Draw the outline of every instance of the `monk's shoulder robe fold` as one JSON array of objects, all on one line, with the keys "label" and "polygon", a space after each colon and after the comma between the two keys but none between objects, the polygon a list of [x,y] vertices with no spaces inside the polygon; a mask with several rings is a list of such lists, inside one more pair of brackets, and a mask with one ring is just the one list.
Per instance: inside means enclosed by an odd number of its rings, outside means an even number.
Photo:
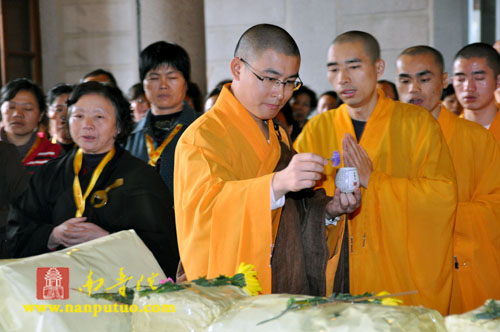
[{"label": "monk's shoulder robe fold", "polygon": [[491,124],[489,128],[490,133],[491,132],[498,144],[500,144],[500,110],[498,111],[496,115]]},{"label": "monk's shoulder robe fold", "polygon": [[[419,294],[404,297],[405,304],[422,305],[439,310],[443,314],[447,314],[451,290],[453,258],[452,253],[452,239],[457,199],[456,179],[450,153],[438,123],[425,109],[416,106],[392,101],[379,91],[379,99],[365,127],[360,144],[367,152],[374,165],[367,190],[363,189],[361,208],[349,217],[349,257],[351,294],[383,291],[396,292],[417,290]],[[299,152],[313,152],[329,158],[334,150],[342,153],[342,139],[347,132],[355,137],[352,123],[345,104],[337,109],[326,112],[310,120],[293,146]],[[334,190],[335,168],[328,164],[321,185],[330,195]]]},{"label": "monk's shoulder robe fold", "polygon": [[491,132],[487,130],[479,124],[456,117],[443,106],[438,120],[449,146],[457,176],[458,200],[454,238],[454,254],[457,258],[459,269],[454,272],[455,280],[451,304],[450,313],[457,313],[471,310],[483,304],[488,298],[500,298],[500,240],[500,175],[500,148]]},{"label": "monk's shoulder robe fold", "polygon": [[[189,127],[180,139],[176,149],[174,176],[174,197],[178,240],[181,259],[187,278],[191,280],[203,276],[210,278],[216,277],[222,274],[233,275],[241,262],[254,264],[264,293],[270,293],[272,288],[271,255],[280,219],[281,209],[271,211],[270,202],[270,191],[273,172],[280,158],[281,152],[280,143],[270,120],[269,123],[269,143],[255,121],[232,94],[226,86],[212,109]],[[281,135],[287,144],[285,131],[281,129]]]}]

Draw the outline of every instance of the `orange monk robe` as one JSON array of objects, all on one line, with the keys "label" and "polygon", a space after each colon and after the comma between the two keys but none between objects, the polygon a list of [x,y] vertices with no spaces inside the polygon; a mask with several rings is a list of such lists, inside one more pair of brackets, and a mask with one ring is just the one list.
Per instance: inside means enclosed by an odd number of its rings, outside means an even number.
[{"label": "orange monk robe", "polygon": [[[271,293],[272,277],[270,263],[272,250],[279,223],[281,208],[271,211],[270,200],[270,191],[273,172],[282,153],[272,121],[269,121],[269,143],[253,118],[231,93],[227,85],[223,89],[211,111],[202,116],[188,128],[180,139],[176,149],[174,176],[174,196],[178,242],[181,259],[188,281],[203,276],[211,278],[224,274],[233,275],[241,262],[254,264],[264,293]],[[286,133],[280,128],[282,140],[288,139]]]},{"label": "orange monk robe", "polygon": [[458,202],[454,238],[454,251],[458,264],[458,271],[455,268],[452,297],[450,307],[450,313],[454,314],[472,310],[482,305],[489,298],[500,299],[500,148],[491,133],[479,124],[458,118],[442,106],[438,121],[448,144],[456,172],[458,193]]},{"label": "orange monk robe", "polygon": [[[405,304],[427,306],[447,315],[451,291],[453,259],[452,250],[452,238],[457,197],[454,169],[448,148],[438,124],[428,111],[413,105],[396,102],[388,98],[379,90],[378,102],[367,122],[359,144],[365,149],[373,163],[373,171],[369,180],[368,189],[362,189],[362,200],[360,209],[349,216],[349,264],[350,290],[352,294],[383,291],[398,292],[417,290],[419,294],[402,297]],[[345,104],[334,110],[319,115],[309,120],[293,146],[299,152],[313,152],[326,157],[331,156],[333,151],[338,151],[342,154],[342,140],[347,132],[356,138],[351,119]],[[335,169],[329,164],[326,168],[322,185],[330,196],[334,189]]]},{"label": "orange monk robe", "polygon": [[498,111],[489,128],[489,130],[493,135],[497,142],[500,144],[500,111]]}]

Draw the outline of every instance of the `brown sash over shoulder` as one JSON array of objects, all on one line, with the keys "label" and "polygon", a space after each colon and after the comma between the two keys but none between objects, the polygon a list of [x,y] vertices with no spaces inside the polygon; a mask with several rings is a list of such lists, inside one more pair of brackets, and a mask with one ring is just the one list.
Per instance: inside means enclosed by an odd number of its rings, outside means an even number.
[{"label": "brown sash over shoulder", "polygon": [[[272,268],[272,293],[303,294],[317,296],[324,296],[326,284],[326,269],[328,257],[328,248],[326,242],[325,219],[325,208],[331,197],[327,197],[323,189],[317,190],[310,189],[287,194],[282,211],[271,262]],[[274,171],[280,171],[288,165],[292,157],[296,152],[281,141],[281,135],[277,132],[281,147],[281,156]],[[177,282],[185,281],[186,277],[180,261],[177,273]]]},{"label": "brown sash over shoulder", "polygon": [[[325,209],[327,202],[332,199],[326,195],[323,189],[317,190],[309,189],[287,194],[280,221],[271,262],[272,270],[272,293],[304,294],[324,297],[326,284],[326,269],[328,257],[328,248],[326,242],[325,219]],[[274,171],[280,171],[288,165],[292,157],[296,152],[281,141],[279,133],[281,152],[280,159]]]}]

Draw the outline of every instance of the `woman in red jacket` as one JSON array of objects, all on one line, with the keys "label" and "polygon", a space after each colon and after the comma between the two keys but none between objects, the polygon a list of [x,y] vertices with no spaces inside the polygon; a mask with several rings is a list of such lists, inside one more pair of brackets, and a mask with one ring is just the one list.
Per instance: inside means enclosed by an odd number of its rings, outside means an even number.
[{"label": "woman in red jacket", "polygon": [[43,132],[38,132],[38,128],[45,114],[46,108],[45,98],[42,90],[34,83],[30,80],[22,78],[13,80],[3,87],[0,94],[1,114],[1,124],[2,128],[0,132],[1,140],[14,144],[21,156],[23,162],[30,174],[33,174],[38,168],[49,160],[58,156],[61,149],[59,145],[51,143]]}]

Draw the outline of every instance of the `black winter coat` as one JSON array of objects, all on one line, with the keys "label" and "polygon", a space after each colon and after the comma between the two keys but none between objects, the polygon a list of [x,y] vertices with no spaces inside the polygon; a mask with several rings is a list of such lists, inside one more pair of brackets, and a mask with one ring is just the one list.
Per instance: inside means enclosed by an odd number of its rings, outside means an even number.
[{"label": "black winter coat", "polygon": [[[86,200],[86,207],[83,215],[88,221],[96,224],[110,233],[133,228],[139,236],[152,252],[167,276],[174,278],[179,259],[172,198],[160,176],[155,170],[120,147],[116,145],[116,154],[105,167],[90,195]],[[9,215],[7,230],[7,245],[12,257],[25,257],[49,252],[47,245],[50,234],[55,227],[69,219],[75,217],[76,207],[73,195],[73,183],[74,179],[73,162],[77,148],[62,157],[55,159],[42,166],[40,170],[32,176],[28,190],[18,199]],[[96,191],[106,189],[119,178],[123,178],[123,185],[107,190],[107,202],[103,203],[102,197],[92,199]],[[91,177],[91,173],[79,177],[84,194]]]}]

